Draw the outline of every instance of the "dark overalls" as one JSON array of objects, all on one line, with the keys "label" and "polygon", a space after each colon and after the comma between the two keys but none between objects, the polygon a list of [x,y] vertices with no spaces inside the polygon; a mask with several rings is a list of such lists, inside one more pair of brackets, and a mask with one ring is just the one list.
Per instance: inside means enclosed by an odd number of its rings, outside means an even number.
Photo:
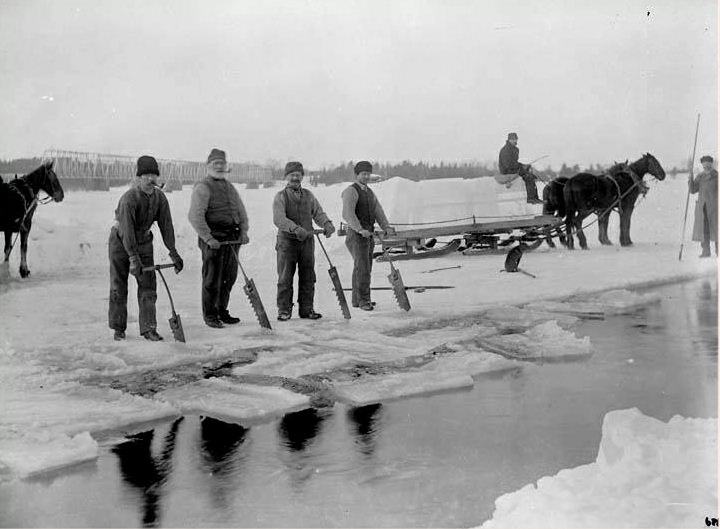
[{"label": "dark overalls", "polygon": [[[373,259],[374,237],[364,237],[348,227],[345,243],[353,258],[354,262],[352,277],[352,306],[360,306],[371,302],[371,275]],[[358,194],[358,200],[355,209],[355,213],[363,229],[373,232],[376,219],[375,214],[377,199],[372,191],[368,187],[364,190],[355,182],[353,186]]]},{"label": "dark overalls", "polygon": [[277,306],[279,312],[292,312],[293,284],[296,267],[298,271],[298,302],[300,315],[307,314],[313,310],[316,277],[315,272],[312,206],[308,193],[302,193],[299,197],[287,188],[283,192],[285,196],[285,211],[286,217],[309,232],[308,238],[301,242],[294,234],[278,231],[276,246],[278,279],[277,288]]}]

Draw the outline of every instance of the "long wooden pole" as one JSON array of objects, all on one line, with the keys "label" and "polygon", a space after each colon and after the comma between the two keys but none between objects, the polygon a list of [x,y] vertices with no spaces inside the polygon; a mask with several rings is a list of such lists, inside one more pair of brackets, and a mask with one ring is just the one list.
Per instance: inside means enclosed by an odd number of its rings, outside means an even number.
[{"label": "long wooden pole", "polygon": [[678,259],[681,261],[683,252],[687,218],[689,203],[691,183],[693,178],[693,172],[697,141],[700,118],[700,113],[698,113],[694,143],[689,174],[688,192],[687,192],[683,225],[681,238],[681,242]]}]

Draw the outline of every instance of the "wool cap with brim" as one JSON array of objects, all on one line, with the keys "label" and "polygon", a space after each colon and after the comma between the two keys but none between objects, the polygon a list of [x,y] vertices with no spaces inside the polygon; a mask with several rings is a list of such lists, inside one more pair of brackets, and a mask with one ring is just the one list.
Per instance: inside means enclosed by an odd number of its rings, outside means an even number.
[{"label": "wool cap with brim", "polygon": [[706,156],[701,157],[700,161],[701,163],[706,162],[706,161],[711,163],[714,162],[714,158],[708,155],[704,155]]},{"label": "wool cap with brim", "polygon": [[291,161],[286,164],[284,172],[285,176],[291,173],[295,172],[299,172],[304,175],[304,169],[302,163],[295,161]]},{"label": "wool cap with brim", "polygon": [[513,132],[511,132],[510,134],[509,132],[507,139],[510,140],[514,139],[517,140],[518,138],[518,137],[517,133]]},{"label": "wool cap with brim", "polygon": [[139,157],[137,161],[137,167],[136,176],[140,176],[146,174],[153,174],[159,176],[160,174],[158,164],[155,158],[151,156],[144,155]]},{"label": "wool cap with brim", "polygon": [[372,165],[370,162],[366,161],[359,161],[354,167],[354,173],[357,175],[361,173],[361,172],[365,172],[372,173]]},{"label": "wool cap with brim", "polygon": [[213,148],[208,156],[207,165],[215,161],[219,161],[226,162],[226,155],[225,151]]}]

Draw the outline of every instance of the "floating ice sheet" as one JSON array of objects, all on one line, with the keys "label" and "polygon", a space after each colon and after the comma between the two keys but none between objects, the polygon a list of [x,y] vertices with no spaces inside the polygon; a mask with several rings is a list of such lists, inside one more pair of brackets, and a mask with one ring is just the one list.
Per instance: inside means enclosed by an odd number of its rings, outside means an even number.
[{"label": "floating ice sheet", "polygon": [[0,440],[0,474],[9,474],[21,478],[27,478],[43,473],[49,472],[80,463],[96,459],[98,455],[98,444],[87,431],[71,437],[62,434],[55,436],[38,432],[32,432],[24,436]]},{"label": "floating ice sheet", "polygon": [[428,377],[428,372],[405,372],[386,375],[380,375],[370,376],[350,382],[345,382],[333,384],[333,390],[338,399],[350,405],[359,406],[381,402],[406,397],[434,393],[441,391],[473,386],[473,380],[468,374],[448,373],[438,373]]},{"label": "floating ice sheet", "polygon": [[605,316],[630,313],[644,306],[661,302],[661,297],[656,294],[639,294],[623,289],[605,292],[591,301],[567,301],[563,302],[549,301],[533,302],[525,306],[526,309],[574,315],[585,318],[601,318]]},{"label": "floating ice sheet", "polygon": [[195,413],[233,422],[247,422],[275,417],[309,407],[310,401],[309,397],[276,387],[239,383],[218,379],[208,379],[166,390],[157,394],[155,398],[169,402],[186,413]]},{"label": "floating ice sheet", "polygon": [[559,327],[555,321],[549,321],[534,327],[523,333],[510,334],[476,338],[477,345],[487,350],[508,358],[523,360],[566,360],[580,358],[593,354],[589,337],[578,338],[571,332],[566,331]]}]

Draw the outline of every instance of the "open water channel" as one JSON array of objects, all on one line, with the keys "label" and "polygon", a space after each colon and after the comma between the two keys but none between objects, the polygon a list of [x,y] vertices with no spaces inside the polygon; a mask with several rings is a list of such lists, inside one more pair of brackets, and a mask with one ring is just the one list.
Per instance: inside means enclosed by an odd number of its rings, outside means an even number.
[{"label": "open water channel", "polygon": [[478,379],[473,389],[352,409],[341,405],[320,411],[308,410],[250,428],[192,416],[158,426],[121,444],[103,443],[98,461],[43,478],[0,484],[0,521],[2,526],[103,527],[169,526],[296,527],[466,527],[478,525],[492,516],[495,498],[560,470],[593,462],[597,454],[603,417],[608,411],[636,407],[647,415],[666,421],[676,414],[691,417],[717,417],[718,282],[713,278],[651,289],[663,296],[663,302],[628,315],[581,322],[575,333],[590,336],[595,355],[583,362],[523,365],[516,369]]}]

